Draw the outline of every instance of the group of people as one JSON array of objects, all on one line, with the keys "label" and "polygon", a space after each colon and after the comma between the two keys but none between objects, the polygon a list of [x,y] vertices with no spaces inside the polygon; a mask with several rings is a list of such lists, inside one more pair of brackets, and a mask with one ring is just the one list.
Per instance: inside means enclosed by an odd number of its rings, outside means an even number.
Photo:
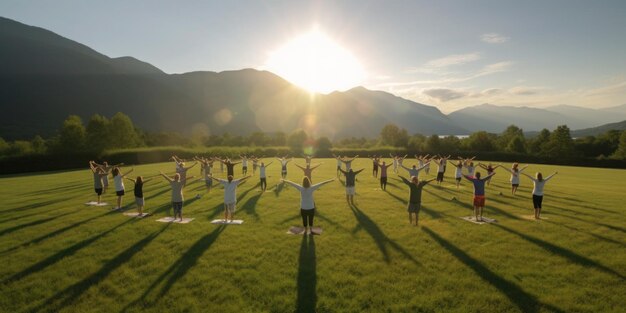
[{"label": "group of people", "polygon": [[[475,219],[481,222],[485,201],[485,185],[489,183],[497,168],[502,167],[501,164],[494,165],[474,164],[474,158],[459,158],[457,162],[450,161],[450,156],[415,156],[417,163],[407,167],[404,162],[407,156],[399,156],[391,155],[392,159],[391,163],[386,163],[381,156],[372,156],[373,168],[372,174],[376,179],[380,173],[380,189],[385,191],[389,172],[388,168],[392,166],[395,173],[402,169],[406,171],[408,177],[398,174],[400,180],[409,187],[409,199],[407,207],[410,224],[418,225],[423,188],[432,181],[436,180],[439,185],[443,182],[447,163],[452,164],[455,168],[456,187],[458,188],[463,178],[472,183],[474,191],[473,204]],[[236,210],[237,195],[237,186],[243,183],[253,175],[248,175],[248,162],[252,162],[254,176],[258,168],[261,193],[267,190],[267,173],[265,169],[274,162],[264,163],[263,159],[252,156],[240,155],[241,161],[234,162],[229,158],[211,157],[213,158],[193,157],[194,164],[186,166],[185,160],[175,156],[171,158],[175,163],[175,171],[173,175],[159,174],[170,184],[172,206],[174,213],[174,219],[178,218],[182,221],[182,215],[184,199],[183,190],[191,176],[187,175],[188,170],[200,163],[200,180],[204,181],[209,193],[214,182],[221,184],[224,189],[224,220],[231,221]],[[329,179],[313,185],[312,172],[322,164],[311,165],[312,156],[304,155],[305,165],[295,165],[304,172],[301,185],[287,179],[287,164],[294,159],[287,156],[275,157],[281,164],[281,182],[293,187],[300,192],[300,211],[305,233],[313,233],[313,222],[315,214],[315,204],[312,194],[323,185],[335,180]],[[123,164],[110,165],[106,162],[99,164],[91,160],[89,164],[93,174],[95,191],[98,197],[98,204],[108,185],[108,174],[112,175],[116,191],[117,201],[115,209],[122,208],[122,198],[125,194],[124,177],[134,184],[135,200],[140,216],[145,215],[144,210],[143,184],[151,180],[138,176],[134,179],[127,177],[134,169],[122,173],[120,169]],[[557,172],[545,178],[539,172],[533,177],[522,172],[529,166],[521,167],[515,162],[511,169],[504,169],[510,172],[511,192],[514,196],[520,183],[520,175],[526,175],[533,183],[533,205],[536,219],[540,219],[544,186]],[[353,170],[352,163],[357,157],[334,156],[337,161],[337,177],[344,176],[346,199],[349,205],[354,205],[356,178],[364,169]],[[216,161],[226,167],[226,180],[213,176],[213,165]],[[437,178],[427,179],[420,179],[420,172],[428,173],[431,162],[437,166]],[[242,178],[235,179],[234,166],[242,163]],[[485,169],[488,173],[484,177],[477,171],[477,167]]]}]

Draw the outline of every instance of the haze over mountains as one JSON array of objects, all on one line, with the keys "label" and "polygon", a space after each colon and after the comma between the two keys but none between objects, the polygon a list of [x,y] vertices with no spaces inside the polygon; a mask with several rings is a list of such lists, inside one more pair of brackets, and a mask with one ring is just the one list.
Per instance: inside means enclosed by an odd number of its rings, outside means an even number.
[{"label": "haze over mountains", "polygon": [[617,107],[612,110],[593,110],[568,106],[557,106],[546,109],[518,108],[483,105],[463,109],[446,116],[435,107],[413,102],[382,91],[372,91],[359,86],[348,91],[312,95],[269,72],[250,69],[221,72],[193,72],[181,74],[166,74],[154,66],[131,57],[110,58],[88,47],[41,28],[29,26],[4,18],[0,18],[0,106],[0,136],[6,139],[29,138],[37,134],[48,136],[54,134],[68,114],[77,114],[85,120],[95,113],[110,116],[119,111],[129,115],[140,128],[153,131],[164,131],[247,134],[258,130],[268,132],[280,131],[289,132],[297,128],[303,128],[314,135],[338,138],[355,136],[375,137],[386,123],[392,123],[407,129],[409,133],[436,134],[465,134],[478,130],[500,132],[508,125],[515,124],[526,130],[551,129],[560,124],[567,124],[572,128],[584,128],[626,119],[626,106]]}]

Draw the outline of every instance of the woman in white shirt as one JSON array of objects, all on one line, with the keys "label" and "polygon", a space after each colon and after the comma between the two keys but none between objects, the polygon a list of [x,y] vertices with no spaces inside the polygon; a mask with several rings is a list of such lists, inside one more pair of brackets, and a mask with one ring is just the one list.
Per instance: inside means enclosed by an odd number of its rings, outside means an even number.
[{"label": "woman in white shirt", "polygon": [[312,234],[313,221],[315,213],[315,205],[313,197],[313,192],[318,189],[323,185],[328,183],[334,181],[334,179],[327,180],[314,185],[312,185],[308,177],[304,177],[303,180],[302,185],[298,185],[298,184],[288,180],[280,180],[294,187],[300,191],[301,197],[301,203],[300,201],[301,210],[300,210],[303,223],[305,230],[304,234]]},{"label": "woman in white shirt", "polygon": [[511,169],[510,170],[503,167],[503,168],[511,173],[511,179],[510,177],[512,195],[515,195],[520,183],[520,177],[519,175],[529,166],[527,165],[525,166],[520,169],[519,167],[518,169],[518,163],[514,163]]},{"label": "woman in white shirt", "polygon": [[120,174],[120,169],[117,167],[113,167],[112,172],[117,198],[117,207],[114,209],[121,209],[122,197],[124,196],[125,192],[125,187],[123,182],[123,178],[127,175],[133,171],[133,169],[124,174]]},{"label": "woman in white shirt", "polygon": [[540,219],[540,215],[542,207],[542,203],[544,192],[543,194],[544,187],[546,182],[551,179],[555,175],[559,173],[555,171],[555,173],[549,176],[544,179],[541,173],[537,173],[536,178],[530,177],[532,176],[525,174],[521,173],[526,176],[532,180],[534,185],[533,192],[533,203],[535,214],[535,219]]}]

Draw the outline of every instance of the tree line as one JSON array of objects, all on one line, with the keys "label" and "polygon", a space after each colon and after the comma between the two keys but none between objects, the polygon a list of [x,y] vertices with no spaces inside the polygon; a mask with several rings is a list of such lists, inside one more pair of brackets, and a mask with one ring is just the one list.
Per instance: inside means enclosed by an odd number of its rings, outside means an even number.
[{"label": "tree line", "polygon": [[71,115],[63,122],[56,135],[46,139],[36,135],[32,140],[16,140],[9,143],[0,137],[0,156],[46,155],[83,154],[98,155],[105,151],[143,147],[181,146],[186,147],[211,146],[288,147],[295,153],[329,152],[332,148],[363,149],[374,150],[390,146],[409,151],[426,152],[433,154],[442,154],[464,152],[497,152],[553,158],[589,158],[626,160],[626,131],[611,130],[597,136],[589,136],[581,138],[572,138],[569,127],[562,125],[551,131],[545,128],[534,136],[527,138],[521,128],[511,124],[501,133],[497,134],[481,131],[475,132],[466,137],[410,134],[404,129],[392,124],[385,125],[377,138],[345,138],[332,141],[326,137],[315,138],[302,129],[298,129],[288,134],[283,132],[267,133],[258,131],[245,136],[226,133],[219,135],[194,134],[187,136],[174,132],[148,132],[136,127],[127,115],[119,112],[109,118],[97,114],[92,116],[85,125],[79,116]]}]

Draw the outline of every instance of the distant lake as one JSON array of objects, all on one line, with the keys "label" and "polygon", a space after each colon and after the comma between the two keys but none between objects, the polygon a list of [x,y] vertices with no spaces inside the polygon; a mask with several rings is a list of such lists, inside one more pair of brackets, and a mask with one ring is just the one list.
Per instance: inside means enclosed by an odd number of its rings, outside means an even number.
[{"label": "distant lake", "polygon": [[449,136],[453,136],[458,138],[460,139],[464,139],[469,137],[469,135],[439,135],[439,138],[442,139]]}]

